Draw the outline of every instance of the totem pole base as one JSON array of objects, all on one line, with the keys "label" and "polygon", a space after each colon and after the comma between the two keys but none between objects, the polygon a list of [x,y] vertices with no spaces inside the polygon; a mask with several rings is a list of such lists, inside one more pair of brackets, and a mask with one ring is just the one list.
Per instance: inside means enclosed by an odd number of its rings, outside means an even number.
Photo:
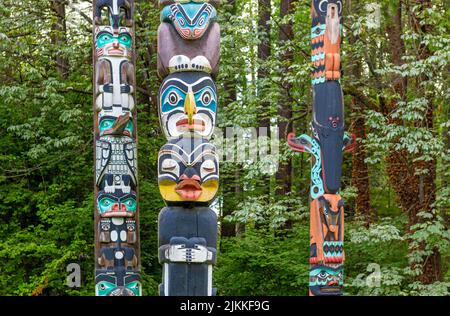
[{"label": "totem pole base", "polygon": [[160,286],[160,296],[214,296],[217,290],[212,288],[212,270],[216,260],[217,234],[217,216],[215,212],[207,207],[197,207],[189,208],[168,206],[162,209],[159,216],[159,260],[163,267],[163,282]]}]

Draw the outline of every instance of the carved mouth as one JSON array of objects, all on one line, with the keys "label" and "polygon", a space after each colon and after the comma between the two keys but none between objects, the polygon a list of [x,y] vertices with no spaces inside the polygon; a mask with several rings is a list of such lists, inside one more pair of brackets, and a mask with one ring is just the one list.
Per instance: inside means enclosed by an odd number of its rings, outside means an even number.
[{"label": "carved mouth", "polygon": [[198,181],[190,179],[189,179],[181,181],[177,186],[176,185],[175,191],[180,195],[183,200],[188,201],[197,201],[202,193],[202,189]]},{"label": "carved mouth", "polygon": [[193,120],[193,124],[188,124],[188,120],[187,117],[176,122],[176,126],[179,131],[193,130],[194,131],[204,131],[205,129],[205,125],[206,125],[204,121],[199,119],[195,119]]},{"label": "carved mouth", "polygon": [[123,55],[124,51],[121,49],[111,48],[113,49],[109,49],[108,52],[109,55]]},{"label": "carved mouth", "polygon": [[339,282],[336,280],[332,280],[327,282],[327,286],[332,287],[339,286]]}]

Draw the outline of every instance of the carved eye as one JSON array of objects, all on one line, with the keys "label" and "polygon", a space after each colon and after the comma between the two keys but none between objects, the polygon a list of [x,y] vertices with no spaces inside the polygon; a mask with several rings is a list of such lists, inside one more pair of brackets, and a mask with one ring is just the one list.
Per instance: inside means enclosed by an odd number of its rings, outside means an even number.
[{"label": "carved eye", "polygon": [[328,273],[324,271],[321,271],[318,276],[320,279],[326,279],[328,275]]},{"label": "carved eye", "polygon": [[338,8],[338,13],[341,14],[342,14],[342,2],[340,1],[337,2]]},{"label": "carved eye", "polygon": [[185,21],[181,18],[180,19],[179,17],[178,22],[180,26],[185,26]]},{"label": "carved eye", "polygon": [[127,209],[132,211],[135,210],[136,207],[136,203],[137,204],[135,200],[131,198],[124,200],[123,203],[126,207]]},{"label": "carved eye", "polygon": [[205,17],[203,17],[199,20],[198,25],[200,27],[202,27],[205,23]]},{"label": "carved eye", "polygon": [[203,104],[205,105],[209,105],[211,103],[212,99],[211,93],[210,91],[206,91],[202,94],[201,99]]},{"label": "carved eye", "polygon": [[201,178],[203,179],[207,176],[216,171],[216,167],[213,160],[207,160],[203,162],[201,166]]},{"label": "carved eye", "polygon": [[320,0],[319,6],[319,10],[322,12],[326,12],[326,5],[323,9],[323,5],[324,3],[327,4],[328,2],[328,0],[322,0],[321,2]]},{"label": "carved eye", "polygon": [[104,225],[103,223],[101,227],[103,231],[109,231],[110,227],[110,225],[105,223]]},{"label": "carved eye", "polygon": [[179,166],[177,162],[175,160],[168,158],[163,161],[161,165],[161,168],[163,172],[169,172],[176,175],[177,176],[179,176]]},{"label": "carved eye", "polygon": [[169,104],[173,106],[177,105],[179,101],[181,98],[175,91],[171,91],[173,92],[170,92],[166,99]]},{"label": "carved eye", "polygon": [[166,171],[170,171],[175,169],[177,165],[177,163],[172,159],[167,159],[163,161],[162,165],[162,169]]}]

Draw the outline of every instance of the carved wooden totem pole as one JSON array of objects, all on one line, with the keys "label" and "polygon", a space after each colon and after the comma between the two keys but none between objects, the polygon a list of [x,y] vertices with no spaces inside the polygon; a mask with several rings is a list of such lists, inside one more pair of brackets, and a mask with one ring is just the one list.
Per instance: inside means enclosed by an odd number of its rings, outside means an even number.
[{"label": "carved wooden totem pole", "polygon": [[94,109],[95,165],[95,244],[96,267],[95,274],[97,296],[141,296],[140,271],[140,258],[138,216],[139,212],[137,192],[136,113],[134,102],[135,81],[134,60],[134,24],[133,20],[134,0],[93,0],[93,31],[94,49],[93,53],[94,73]]},{"label": "carved wooden totem pole", "polygon": [[312,60],[314,67],[312,72],[313,100],[312,125],[311,123],[312,136],[302,135],[296,138],[293,133],[288,135],[288,144],[294,151],[307,152],[312,155],[311,180],[310,196],[312,200],[310,204],[310,267],[309,290],[310,295],[342,295],[343,282],[344,252],[343,246],[344,236],[344,202],[339,194],[343,151],[350,151],[354,144],[354,137],[349,137],[344,131],[343,93],[340,84],[340,47],[342,31],[342,14],[343,4],[341,0],[312,0],[311,12],[312,18],[311,40],[312,46]]},{"label": "carved wooden totem pole", "polygon": [[167,206],[159,213],[158,237],[159,241],[159,260],[163,267],[163,280],[160,286],[160,296],[207,296],[216,295],[212,285],[212,268],[216,261],[217,235],[217,215],[208,206],[213,200],[218,190],[219,182],[219,164],[215,146],[209,142],[215,125],[218,102],[216,87],[214,81],[218,71],[220,36],[220,30],[216,18],[216,10],[220,0],[205,1],[199,0],[160,0],[161,14],[161,23],[158,30],[158,73],[162,80],[158,97],[158,106],[161,126],[168,141],[160,150],[158,158],[158,181],[161,194]]}]

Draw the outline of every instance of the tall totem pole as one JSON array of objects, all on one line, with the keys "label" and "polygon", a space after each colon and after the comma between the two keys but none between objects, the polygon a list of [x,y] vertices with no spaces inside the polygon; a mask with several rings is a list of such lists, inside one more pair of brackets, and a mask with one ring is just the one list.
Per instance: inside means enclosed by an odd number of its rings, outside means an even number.
[{"label": "tall totem pole", "polygon": [[213,200],[218,190],[219,182],[219,162],[215,147],[209,141],[215,126],[218,101],[216,86],[214,80],[218,72],[220,36],[220,29],[216,19],[216,10],[220,0],[160,0],[161,14],[161,23],[158,30],[158,73],[162,80],[158,97],[158,106],[161,126],[168,141],[160,150],[158,158],[158,182],[161,194],[167,206],[162,209],[159,215],[158,232],[159,260],[163,267],[163,280],[160,286],[160,296],[207,296],[216,295],[212,285],[212,268],[216,261],[217,235],[217,215],[208,206]]},{"label": "tall totem pole", "polygon": [[133,20],[134,0],[93,0],[93,31],[94,49],[93,53],[94,73],[94,99],[95,175],[95,248],[96,266],[95,275],[97,296],[141,296],[140,274],[140,250],[139,246],[137,181],[136,128],[136,111],[134,101],[135,81],[134,58],[134,24]]},{"label": "tall totem pole", "polygon": [[344,202],[339,194],[343,151],[350,151],[353,147],[355,142],[354,137],[349,137],[344,131],[343,93],[340,84],[340,47],[342,31],[342,16],[343,4],[341,0],[312,0],[311,10],[312,22],[311,36],[313,69],[312,74],[313,96],[313,105],[311,129],[313,136],[303,135],[296,138],[293,133],[288,135],[288,144],[294,151],[311,153],[312,159],[310,198],[310,263],[309,294],[313,296],[328,295],[342,295],[343,282],[344,254],[343,244],[344,238]]}]

